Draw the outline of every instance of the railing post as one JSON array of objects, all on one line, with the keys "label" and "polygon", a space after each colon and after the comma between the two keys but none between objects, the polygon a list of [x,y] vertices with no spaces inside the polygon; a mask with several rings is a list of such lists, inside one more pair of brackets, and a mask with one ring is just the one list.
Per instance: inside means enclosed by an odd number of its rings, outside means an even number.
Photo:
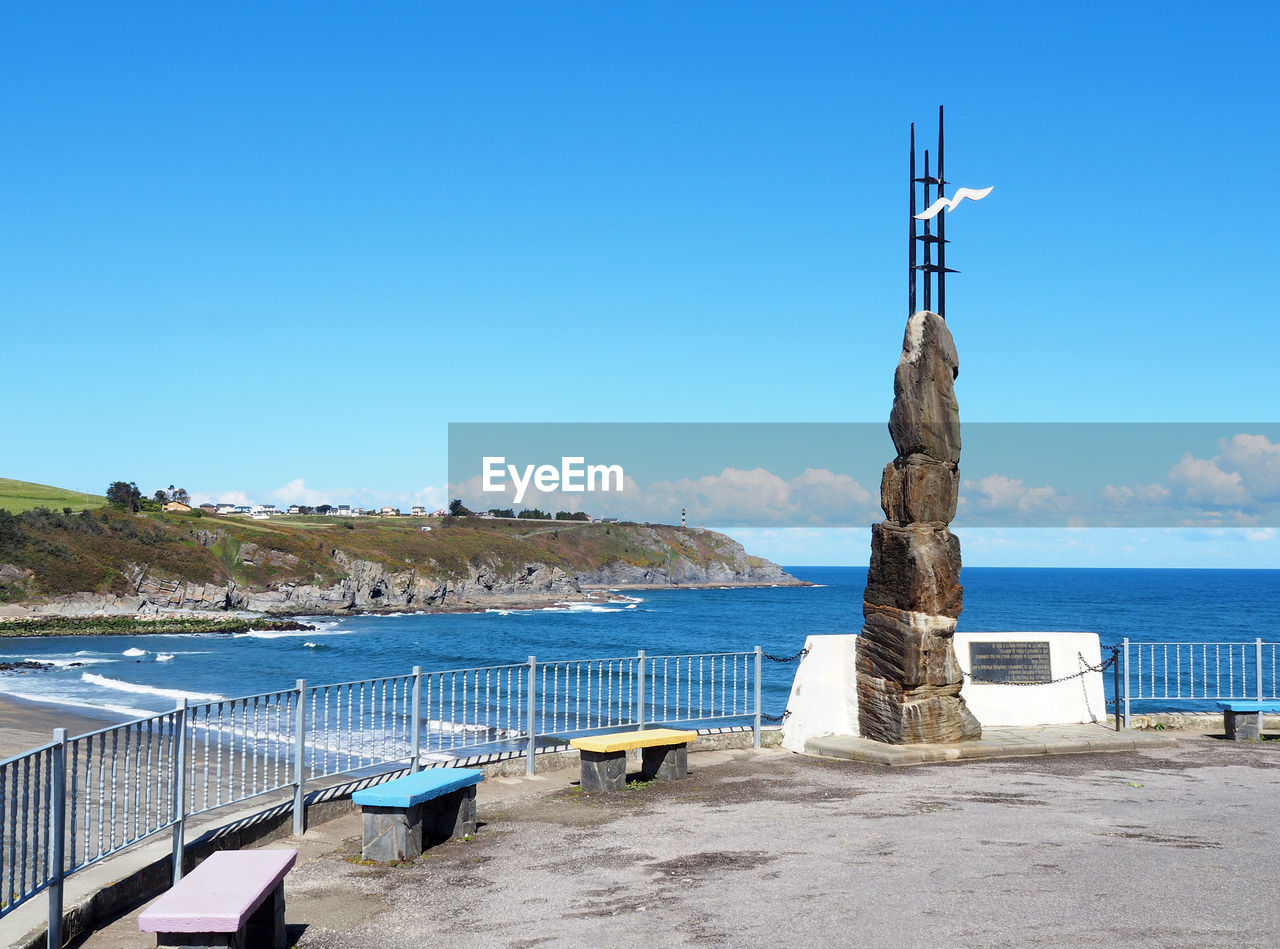
[{"label": "railing post", "polygon": [[297,699],[294,733],[294,756],[295,784],[293,811],[293,832],[295,836],[304,835],[306,827],[304,766],[305,758],[305,733],[306,679],[298,679],[296,683]]},{"label": "railing post", "polygon": [[1123,640],[1123,653],[1124,657],[1123,666],[1124,714],[1123,718],[1124,726],[1127,729],[1130,723],[1130,694],[1129,690],[1130,676],[1130,641],[1126,636]]},{"label": "railing post", "polygon": [[1263,643],[1261,638],[1255,639],[1255,667],[1256,689],[1256,700],[1261,703],[1264,697],[1263,682]]},{"label": "railing post", "polygon": [[753,747],[761,748],[762,692],[761,676],[762,672],[762,648],[759,644],[754,647],[754,696],[755,706],[753,724]]},{"label": "railing post", "polygon": [[1120,731],[1122,715],[1121,710],[1121,681],[1119,655],[1120,651],[1120,646],[1112,646],[1113,691],[1115,731]]},{"label": "railing post", "polygon": [[536,715],[535,711],[536,691],[536,676],[537,664],[536,657],[532,655],[528,658],[527,711],[526,773],[532,776],[535,772],[536,736]]},{"label": "railing post", "polygon": [[51,800],[49,836],[49,877],[47,946],[51,949],[60,949],[63,943],[62,933],[64,858],[66,794],[66,754],[67,730],[63,728],[53,729],[54,745],[52,749]]},{"label": "railing post", "polygon": [[411,707],[411,772],[418,772],[421,768],[420,758],[421,728],[421,688],[422,672],[420,666],[413,666],[413,687]]},{"label": "railing post", "polygon": [[646,664],[646,650],[638,650],[637,665],[637,674],[638,696],[637,708],[638,730],[643,730],[645,725],[646,711],[646,691],[647,687]]},{"label": "railing post", "polygon": [[187,713],[187,700],[183,697],[175,710],[175,727],[177,747],[174,759],[173,793],[172,866],[173,883],[176,885],[182,878],[184,870],[186,785],[187,757],[186,725]]}]

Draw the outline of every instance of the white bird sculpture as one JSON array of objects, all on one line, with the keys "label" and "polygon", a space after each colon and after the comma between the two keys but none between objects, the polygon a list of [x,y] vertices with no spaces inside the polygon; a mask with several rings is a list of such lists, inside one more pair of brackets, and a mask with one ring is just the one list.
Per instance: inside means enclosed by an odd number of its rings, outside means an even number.
[{"label": "white bird sculpture", "polygon": [[954,211],[958,204],[964,199],[977,200],[984,198],[992,191],[994,187],[989,187],[982,189],[973,189],[961,187],[957,189],[951,198],[942,197],[937,200],[925,211],[914,216],[918,220],[930,220],[939,214],[944,208],[949,211]]}]

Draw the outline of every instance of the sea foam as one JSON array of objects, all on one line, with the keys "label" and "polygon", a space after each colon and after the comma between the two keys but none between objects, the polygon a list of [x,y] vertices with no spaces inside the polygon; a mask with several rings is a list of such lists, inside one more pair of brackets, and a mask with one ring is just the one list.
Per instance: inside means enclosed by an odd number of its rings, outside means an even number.
[{"label": "sea foam", "polygon": [[151,695],[177,700],[183,698],[197,702],[207,702],[222,701],[225,697],[220,694],[192,692],[175,689],[167,689],[123,681],[91,673],[85,673],[80,677],[83,682],[105,688],[134,694]]}]

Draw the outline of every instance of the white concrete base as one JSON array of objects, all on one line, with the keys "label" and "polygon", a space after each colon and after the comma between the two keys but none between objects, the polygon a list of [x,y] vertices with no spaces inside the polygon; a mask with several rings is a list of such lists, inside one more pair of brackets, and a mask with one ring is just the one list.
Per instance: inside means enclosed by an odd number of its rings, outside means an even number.
[{"label": "white concrete base", "polygon": [[[827,736],[860,736],[855,666],[858,635],[825,635],[806,638],[807,653],[798,664],[782,727],[782,748],[803,753],[808,739]],[[985,684],[966,681],[961,694],[971,711],[984,727],[1062,725],[1106,722],[1108,715],[1101,672],[1088,672],[1083,676],[1063,682],[1034,685]],[[1078,632],[957,632],[953,640],[957,659],[966,674],[970,672],[969,642],[1048,642],[1050,658],[1050,676],[1055,680],[1081,671],[1085,665],[1097,667],[1102,661],[1098,634]]]},{"label": "white concrete base", "polygon": [[[987,684],[967,680],[961,693],[970,710],[984,726],[1029,726],[1079,724],[1105,721],[1108,715],[1103,684],[1103,673],[1089,672],[1078,678],[1058,683],[1031,685]],[[1058,679],[1080,672],[1086,665],[1096,667],[1101,663],[1100,641],[1096,633],[1074,632],[956,632],[954,639],[955,651],[959,664],[966,674],[970,672],[969,643],[974,642],[1047,642],[1049,646],[1051,678]]]},{"label": "white concrete base", "polygon": [[782,726],[782,748],[803,754],[807,739],[830,735],[859,735],[855,661],[858,635],[846,635],[819,635],[807,637],[805,647],[808,651],[798,664]]}]

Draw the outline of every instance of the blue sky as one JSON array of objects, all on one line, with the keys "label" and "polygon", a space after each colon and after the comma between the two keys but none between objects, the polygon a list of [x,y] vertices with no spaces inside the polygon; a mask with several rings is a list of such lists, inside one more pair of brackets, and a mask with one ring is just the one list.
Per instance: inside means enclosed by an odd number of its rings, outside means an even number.
[{"label": "blue sky", "polygon": [[[0,281],[5,363],[0,385],[6,420],[0,474],[99,492],[117,477],[209,495],[408,503],[442,498],[449,421],[880,421],[887,417],[903,319],[904,170],[908,121],[930,140],[938,102],[946,103],[948,175],[958,185],[996,189],[949,221],[948,319],[959,345],[961,418],[974,421],[1276,422],[1273,362],[1280,336],[1269,294],[1277,247],[1264,172],[1280,149],[1275,5],[948,5],[929,32],[907,14],[846,4],[490,4],[468,9],[441,5],[7,6],[1,15]],[[1152,535],[1171,563],[1280,566],[1280,541],[1234,534]],[[1123,561],[1129,541],[1105,533],[1091,551],[1018,533],[1005,545],[964,536],[969,563]],[[861,541],[826,531],[802,543],[807,562],[849,562]]]}]

